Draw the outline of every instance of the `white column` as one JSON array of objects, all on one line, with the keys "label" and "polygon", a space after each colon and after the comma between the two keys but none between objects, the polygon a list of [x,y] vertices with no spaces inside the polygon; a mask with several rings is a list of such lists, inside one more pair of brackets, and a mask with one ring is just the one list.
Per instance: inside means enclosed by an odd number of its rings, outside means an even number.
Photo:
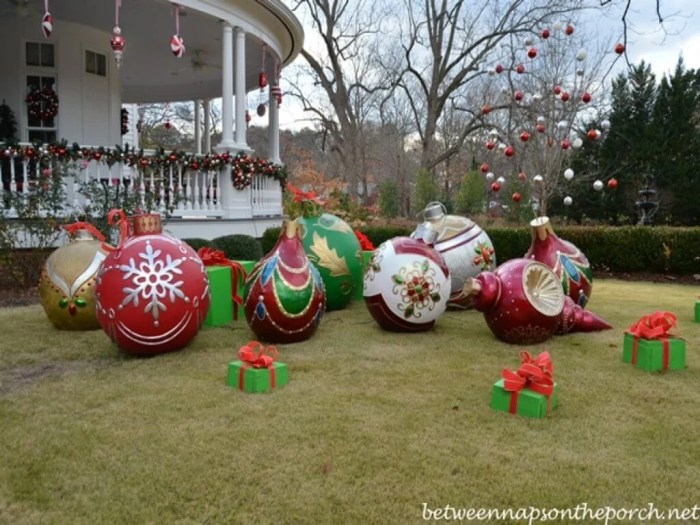
[{"label": "white column", "polygon": [[233,86],[233,27],[228,23],[223,21],[222,51],[223,49],[222,66],[222,139],[217,148],[220,151],[232,149],[235,145],[233,139],[233,124],[232,120],[233,110],[232,104]]},{"label": "white column", "polygon": [[204,142],[203,151],[207,154],[211,152],[211,116],[210,99],[203,100],[204,124]]},{"label": "white column", "polygon": [[269,121],[268,126],[269,156],[269,160],[276,163],[280,163],[279,126],[279,110],[276,98],[273,96],[272,89],[272,84],[269,84],[268,94],[269,96]]},{"label": "white column", "polygon": [[201,111],[202,101],[198,99],[194,101],[194,131],[195,153],[200,155],[202,152],[201,129]]},{"label": "white column", "polygon": [[246,124],[245,118],[246,108],[246,91],[245,78],[246,74],[245,53],[245,41],[246,33],[239,27],[235,27],[236,38],[235,47],[235,97],[235,141],[237,146],[243,149],[247,149]]}]

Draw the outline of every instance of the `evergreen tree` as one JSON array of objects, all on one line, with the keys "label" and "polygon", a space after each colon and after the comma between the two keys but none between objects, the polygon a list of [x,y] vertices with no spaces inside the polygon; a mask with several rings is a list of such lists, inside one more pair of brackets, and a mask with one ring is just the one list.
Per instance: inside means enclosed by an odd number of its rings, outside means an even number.
[{"label": "evergreen tree", "polygon": [[16,141],[17,125],[14,114],[9,106],[6,104],[4,98],[0,108],[0,142],[11,142]]}]

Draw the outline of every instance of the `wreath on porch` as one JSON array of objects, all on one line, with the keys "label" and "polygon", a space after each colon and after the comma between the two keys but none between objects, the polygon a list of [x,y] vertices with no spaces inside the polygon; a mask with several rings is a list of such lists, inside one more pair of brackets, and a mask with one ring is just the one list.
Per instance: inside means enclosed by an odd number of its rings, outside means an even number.
[{"label": "wreath on porch", "polygon": [[58,114],[58,96],[51,87],[47,86],[41,89],[37,89],[29,93],[26,98],[26,102],[28,107],[28,111],[31,116],[40,118],[42,120],[51,120]]}]

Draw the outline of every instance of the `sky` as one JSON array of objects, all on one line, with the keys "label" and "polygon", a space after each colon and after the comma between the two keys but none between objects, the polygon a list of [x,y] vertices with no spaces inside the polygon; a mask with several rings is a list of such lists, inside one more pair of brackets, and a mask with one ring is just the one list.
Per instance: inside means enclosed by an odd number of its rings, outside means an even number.
[{"label": "sky", "polygon": [[[642,60],[650,64],[657,78],[672,72],[681,53],[687,69],[700,69],[700,0],[661,0],[661,14],[664,19],[663,25],[659,24],[656,12],[656,0],[633,0],[627,16],[627,58],[631,64],[637,64]],[[583,23],[590,28],[596,28],[590,33],[597,34],[597,38],[614,41],[621,40],[623,28],[620,18],[625,0],[613,0],[616,5],[609,15],[604,17],[599,14],[591,15]],[[298,130],[309,124],[304,122],[305,116],[298,102],[286,96],[280,112],[280,128],[285,129]],[[318,40],[310,27],[304,26],[307,46]],[[617,60],[615,72],[624,71],[626,64],[623,60]],[[295,62],[303,63],[303,58],[299,55]]]}]

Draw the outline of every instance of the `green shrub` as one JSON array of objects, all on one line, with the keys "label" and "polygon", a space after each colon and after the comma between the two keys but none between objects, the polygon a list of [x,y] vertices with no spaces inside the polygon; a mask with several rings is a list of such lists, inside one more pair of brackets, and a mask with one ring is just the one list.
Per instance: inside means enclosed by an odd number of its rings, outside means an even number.
[{"label": "green shrub", "polygon": [[260,241],[263,253],[266,254],[270,252],[279,238],[281,231],[281,227],[271,227],[264,232]]},{"label": "green shrub", "polygon": [[259,241],[251,236],[243,234],[232,234],[216,238],[212,241],[213,247],[224,252],[228,259],[237,260],[247,260],[256,261],[262,258],[263,252]]},{"label": "green shrub", "polygon": [[[596,226],[558,226],[555,222],[553,226],[557,236],[574,244],[586,255],[594,270],[606,270],[631,273],[638,272],[666,273],[679,275],[700,274],[700,227],[652,227],[630,226],[618,227]],[[531,246],[531,231],[529,227],[508,228],[502,227],[492,227],[485,230],[493,243],[498,264],[514,258],[522,257]],[[404,227],[374,226],[360,229],[376,246],[393,237],[410,235],[412,228]]]},{"label": "green shrub", "polygon": [[194,251],[198,251],[202,247],[213,247],[213,241],[200,238],[189,238],[185,239],[182,239],[182,241],[189,245]]}]

